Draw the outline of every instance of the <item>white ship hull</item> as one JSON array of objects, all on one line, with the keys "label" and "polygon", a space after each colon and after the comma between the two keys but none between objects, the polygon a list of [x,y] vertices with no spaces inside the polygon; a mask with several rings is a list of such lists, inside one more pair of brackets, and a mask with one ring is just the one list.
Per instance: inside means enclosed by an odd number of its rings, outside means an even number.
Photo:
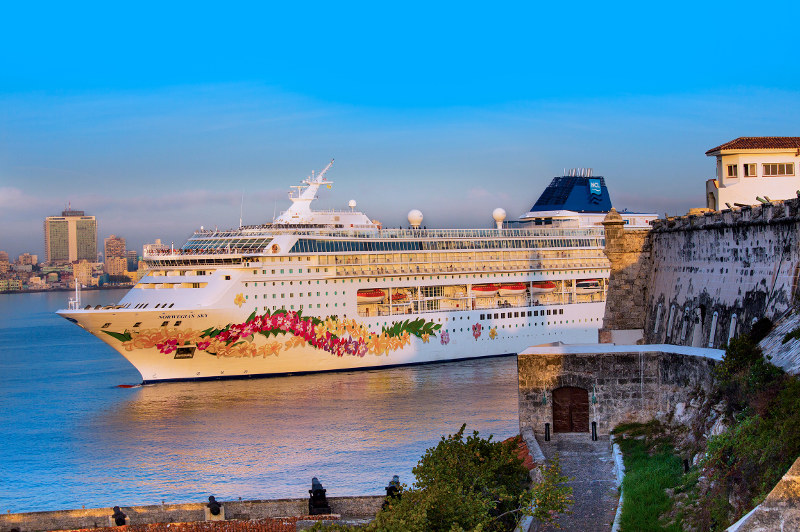
[{"label": "white ship hull", "polygon": [[[249,356],[216,356],[195,348],[191,354],[163,353],[156,346],[128,350],[120,340],[102,332],[101,326],[111,322],[110,330],[117,319],[125,324],[137,319],[143,331],[153,331],[165,319],[181,318],[181,331],[200,331],[232,322],[245,321],[247,317],[244,313],[227,310],[196,312],[151,312],[76,310],[58,312],[65,318],[76,321],[80,326],[103,340],[127,359],[141,374],[144,383],[163,381],[220,379],[362,369],[458,360],[518,353],[528,346],[556,342],[571,343],[595,343],[606,303],[598,302],[548,307],[554,311],[563,310],[563,315],[527,317],[528,311],[544,314],[545,307],[525,307],[512,309],[523,316],[499,318],[502,308],[455,312],[436,312],[401,316],[405,319],[421,318],[443,325],[437,336],[431,336],[427,342],[413,336],[408,344],[397,350],[378,355],[369,352],[362,356],[347,355],[339,356],[309,345],[288,348],[286,344],[295,335],[288,333],[268,339],[256,335],[252,342],[256,348],[270,342],[280,342],[281,348],[276,354]],[[370,329],[379,331],[388,317],[358,317],[359,322]],[[477,338],[472,328],[477,322],[482,328]]]}]

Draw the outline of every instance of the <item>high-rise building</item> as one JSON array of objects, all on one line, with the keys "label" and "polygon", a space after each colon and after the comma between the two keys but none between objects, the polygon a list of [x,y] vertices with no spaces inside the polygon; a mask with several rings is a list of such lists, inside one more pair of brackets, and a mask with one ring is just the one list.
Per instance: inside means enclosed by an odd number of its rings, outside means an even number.
[{"label": "high-rise building", "polygon": [[94,216],[86,216],[83,211],[72,210],[68,207],[61,216],[47,217],[44,223],[45,245],[45,255],[47,263],[63,263],[84,260],[92,262],[96,261],[97,249],[97,223]]},{"label": "high-rise building", "polygon": [[0,251],[0,262],[9,262],[9,257],[7,252],[5,251]]},{"label": "high-rise building", "polygon": [[127,250],[125,255],[127,259],[127,270],[130,272],[136,271],[138,264],[138,255],[136,250]]},{"label": "high-rise building", "polygon": [[104,240],[104,257],[106,260],[111,257],[124,257],[126,250],[126,242],[124,238],[115,236],[114,234]]}]

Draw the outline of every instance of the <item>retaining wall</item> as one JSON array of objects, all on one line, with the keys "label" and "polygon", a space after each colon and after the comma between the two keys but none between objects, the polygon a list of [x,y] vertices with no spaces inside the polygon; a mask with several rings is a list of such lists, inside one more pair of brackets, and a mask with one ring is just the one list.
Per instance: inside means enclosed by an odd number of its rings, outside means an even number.
[{"label": "retaining wall", "polygon": [[[113,512],[111,508],[86,509],[8,514],[0,514],[0,530],[5,531],[16,529],[21,532],[41,530],[72,530],[113,526],[108,519]],[[308,514],[308,498],[301,499],[250,500],[246,501],[221,501],[224,507],[226,520],[251,520],[271,517],[304,516]],[[170,523],[204,521],[206,504],[202,503],[185,504],[121,507],[122,511],[128,516],[130,525],[140,524]],[[380,509],[384,500],[384,496],[363,496],[359,497],[327,497],[332,513],[348,517],[374,517]]]}]

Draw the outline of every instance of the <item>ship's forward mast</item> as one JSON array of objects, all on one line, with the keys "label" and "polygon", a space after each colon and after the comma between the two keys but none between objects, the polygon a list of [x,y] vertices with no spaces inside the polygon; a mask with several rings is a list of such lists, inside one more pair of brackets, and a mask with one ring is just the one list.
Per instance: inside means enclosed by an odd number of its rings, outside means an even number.
[{"label": "ship's forward mast", "polygon": [[335,161],[332,159],[324,169],[315,176],[313,172],[311,176],[302,181],[302,185],[297,185],[290,187],[297,190],[289,193],[289,199],[293,202],[290,208],[281,214],[274,222],[277,224],[291,224],[308,223],[312,220],[313,214],[310,207],[311,202],[315,199],[318,190],[320,186],[325,185],[330,189],[333,182],[324,177]]}]

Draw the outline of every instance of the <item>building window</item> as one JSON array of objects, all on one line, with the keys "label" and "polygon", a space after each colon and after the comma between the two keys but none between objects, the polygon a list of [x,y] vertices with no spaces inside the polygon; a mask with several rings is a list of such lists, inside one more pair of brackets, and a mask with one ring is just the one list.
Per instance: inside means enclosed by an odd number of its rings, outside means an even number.
[{"label": "building window", "polygon": [[763,165],[763,176],[794,176],[794,163],[767,163]]},{"label": "building window", "polygon": [[738,165],[727,165],[727,177],[730,178],[734,178],[738,177]]},{"label": "building window", "polygon": [[756,177],[757,175],[757,165],[754,163],[750,163],[748,164],[744,164],[743,167],[744,173],[744,177]]}]

